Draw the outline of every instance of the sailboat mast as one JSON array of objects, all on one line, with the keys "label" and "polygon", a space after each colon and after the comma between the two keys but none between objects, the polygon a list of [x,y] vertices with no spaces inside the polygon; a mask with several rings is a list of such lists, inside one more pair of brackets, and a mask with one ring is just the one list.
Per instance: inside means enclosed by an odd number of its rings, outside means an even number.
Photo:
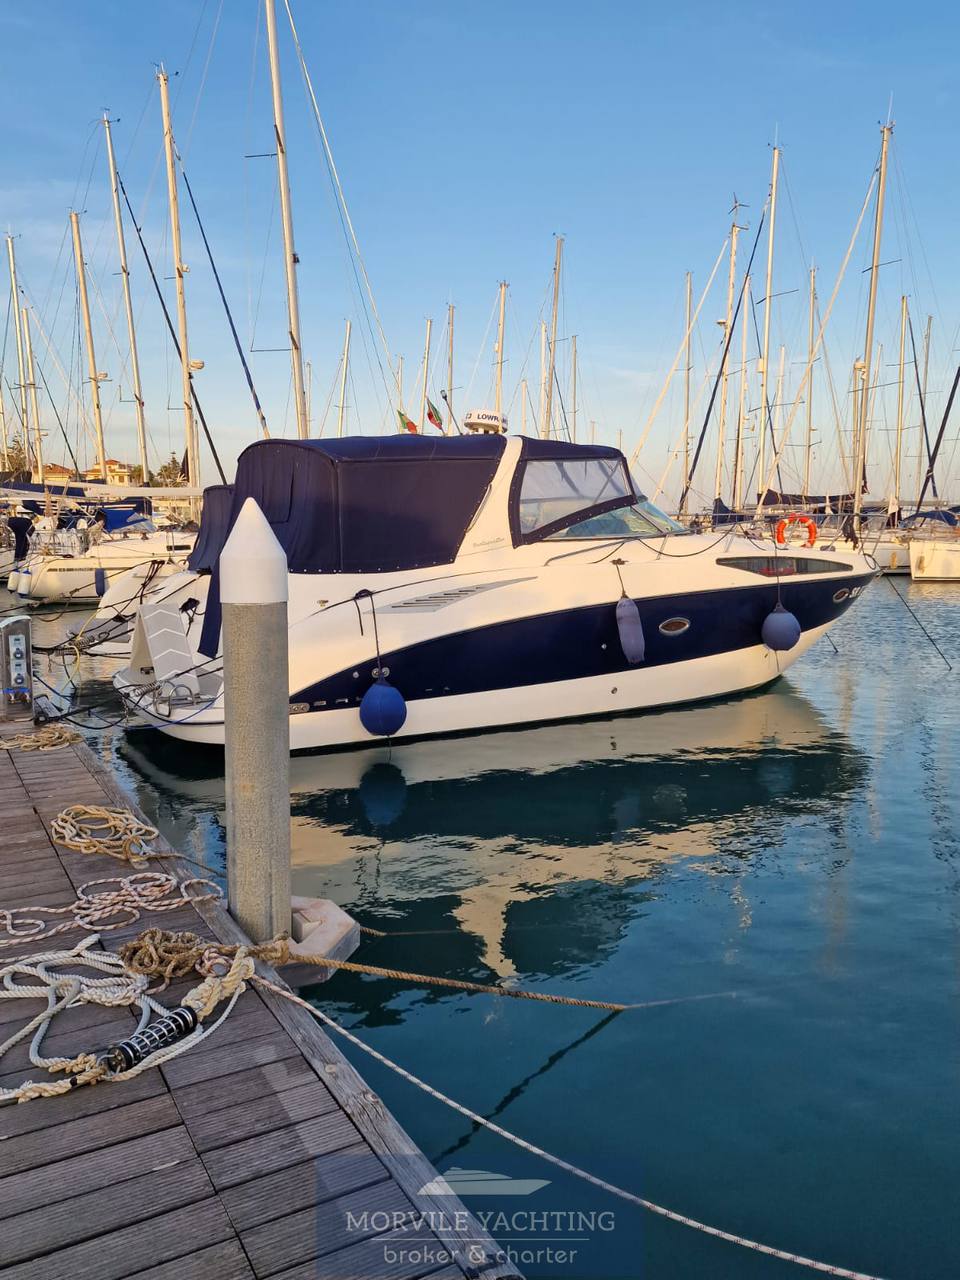
[{"label": "sailboat mast", "polygon": [[526,435],[527,419],[527,382],[525,378],[520,383],[521,405],[521,435]]},{"label": "sailboat mast", "polygon": [[496,348],[497,354],[495,388],[495,411],[498,416],[502,411],[502,392],[504,344],[505,309],[507,282],[501,281],[499,287],[499,311],[497,344]]},{"label": "sailboat mast", "polygon": [[37,462],[37,482],[44,485],[44,444],[40,432],[40,403],[37,398],[37,373],[33,363],[33,345],[29,332],[29,317],[26,306],[19,309],[23,320],[23,346],[27,361],[27,386],[29,390],[29,408],[33,422],[33,456]]},{"label": "sailboat mast", "polygon": [[103,121],[109,170],[120,271],[126,316],[136,417],[141,477],[141,483],[146,484],[148,473],[144,402],[142,389],[128,266],[121,210],[119,187],[109,116],[104,112]]},{"label": "sailboat mast", "polygon": [[781,345],[780,349],[777,381],[775,391],[774,417],[775,427],[775,439],[780,439],[780,431],[783,403],[783,390],[785,367],[785,346]]},{"label": "sailboat mast", "polygon": [[684,415],[682,445],[683,451],[683,477],[682,492],[684,496],[680,516],[684,515],[689,487],[690,449],[689,429],[690,421],[691,369],[691,325],[692,303],[692,274],[689,270],[686,274],[684,369]]},{"label": "sailboat mast", "polygon": [[734,222],[731,226],[726,314],[723,327],[724,337],[723,363],[721,373],[720,407],[718,419],[718,434],[717,455],[714,496],[718,500],[722,495],[722,473],[723,465],[729,366],[729,336],[733,320],[734,298],[736,271],[737,246],[740,229],[734,218]]},{"label": "sailboat mast", "polygon": [[170,110],[168,77],[162,65],[157,71],[160,93],[168,191],[169,214],[171,229],[171,241],[177,302],[178,338],[180,349],[181,377],[188,478],[189,484],[196,489],[200,486],[199,439],[194,414],[192,391],[184,281],[186,269],[182,260],[181,233],[175,160],[175,149]]},{"label": "sailboat mast", "polygon": [[89,304],[78,214],[72,210],[70,215],[76,271],[82,318],[84,327],[86,350],[94,420],[98,465],[102,479],[106,481],[106,464],[100,396],[100,381],[96,360]]},{"label": "sailboat mast", "polygon": [[769,427],[767,396],[771,314],[776,215],[780,153],[779,147],[773,146],[770,190],[764,311],[763,339],[761,361],[761,387],[760,410],[761,417],[758,447],[758,483],[762,493],[766,485],[765,458],[767,432]]},{"label": "sailboat mast", "polygon": [[734,511],[740,511],[742,503],[743,459],[743,445],[746,417],[748,327],[745,317],[749,310],[750,274],[745,277],[743,289],[743,304],[744,320],[741,333],[741,359],[739,397],[733,473],[734,477],[732,501]]},{"label": "sailboat mast", "polygon": [[544,413],[545,419],[541,433],[548,439],[552,433],[552,415],[553,385],[555,374],[555,364],[559,295],[562,260],[563,237],[557,236],[556,251],[553,278],[553,291],[551,331],[548,353],[547,382]]},{"label": "sailboat mast", "polygon": [[577,335],[572,335],[571,340],[571,422],[572,440],[575,444],[577,437]]},{"label": "sailboat mast", "polygon": [[904,383],[905,343],[908,320],[908,296],[902,295],[901,302],[898,370],[897,419],[895,446],[894,473],[894,494],[895,508],[898,512],[900,508],[902,453],[902,444],[904,409]]},{"label": "sailboat mast", "polygon": [[8,259],[11,288],[12,305],[17,352],[19,381],[18,388],[20,404],[21,428],[25,458],[29,459],[30,448],[29,443],[29,431],[24,352],[21,311],[18,287],[13,236],[8,233],[7,238]]},{"label": "sailboat mast", "polygon": [[426,322],[426,336],[423,363],[422,378],[421,401],[419,424],[421,432],[425,431],[427,399],[427,387],[432,327],[432,319],[428,318]]},{"label": "sailboat mast", "polygon": [[809,501],[813,430],[813,368],[815,344],[816,282],[816,266],[811,266],[809,276],[808,339],[808,360],[809,372],[807,378],[807,408],[806,439],[804,463],[803,496]]},{"label": "sailboat mast", "polygon": [[27,307],[25,305],[21,310],[31,411],[35,441],[34,448],[37,479],[41,486],[45,481],[40,418],[33,352]]},{"label": "sailboat mast", "polygon": [[306,409],[296,266],[299,261],[294,246],[291,198],[290,193],[276,23],[275,0],[264,0],[272,94],[279,191],[280,198],[289,330],[294,396],[299,438],[307,438],[308,432]]},{"label": "sailboat mast", "polygon": [[2,464],[4,471],[9,470],[8,445],[7,438],[7,429],[4,398],[2,385],[0,385],[0,450],[2,450]]},{"label": "sailboat mast", "polygon": [[540,332],[540,391],[538,416],[539,420],[539,433],[542,438],[547,438],[548,432],[545,428],[546,375],[547,326],[545,321],[541,321]]},{"label": "sailboat mast", "polygon": [[873,247],[863,362],[863,388],[860,398],[860,420],[857,441],[858,446],[854,474],[855,485],[854,500],[854,514],[859,517],[862,506],[862,492],[865,470],[866,446],[866,433],[870,395],[870,381],[873,353],[873,342],[882,234],[888,151],[892,125],[887,124],[881,127],[881,147],[875,216]]},{"label": "sailboat mast", "polygon": [[338,408],[338,424],[337,429],[338,439],[344,435],[344,422],[346,399],[346,387],[348,371],[351,331],[351,321],[348,317],[346,321],[345,336],[341,364],[340,401]]},{"label": "sailboat mast", "polygon": [[453,304],[448,304],[448,358],[447,381],[447,427],[446,434],[451,434],[451,430],[454,424],[453,417],[454,354],[454,313],[455,309]]}]

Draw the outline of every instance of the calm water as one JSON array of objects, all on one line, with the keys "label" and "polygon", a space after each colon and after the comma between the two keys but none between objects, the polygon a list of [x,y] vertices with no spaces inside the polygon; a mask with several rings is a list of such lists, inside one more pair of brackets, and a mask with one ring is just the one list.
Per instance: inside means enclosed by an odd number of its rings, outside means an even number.
[{"label": "calm water", "polygon": [[[503,1127],[645,1196],[720,1227],[829,1262],[892,1278],[960,1275],[956,1190],[960,1184],[960,897],[959,686],[885,582],[879,581],[833,633],[840,654],[825,640],[767,693],[678,712],[291,762],[295,892],[332,896],[365,923],[407,935],[365,942],[358,957],[374,963],[597,999],[671,1002],[615,1016],[340,976],[311,994],[370,1044]],[[361,1071],[440,1169],[458,1167],[550,1182],[530,1195],[470,1199],[470,1208],[512,1215],[493,1227],[517,1249],[577,1249],[575,1263],[522,1263],[527,1275],[770,1278],[804,1273],[608,1199],[469,1124],[348,1047]],[[174,844],[223,868],[222,760],[141,730],[98,733],[97,741]],[[960,671],[959,589],[898,585]],[[612,1228],[542,1230],[532,1240],[516,1211],[613,1211]]]}]

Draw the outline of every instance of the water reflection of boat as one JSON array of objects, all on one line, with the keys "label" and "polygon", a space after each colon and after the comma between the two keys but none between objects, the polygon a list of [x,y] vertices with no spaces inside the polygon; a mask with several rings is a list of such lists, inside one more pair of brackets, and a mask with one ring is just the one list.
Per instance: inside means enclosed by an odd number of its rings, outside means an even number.
[{"label": "water reflection of boat", "polygon": [[[437,928],[439,915],[480,941],[479,959],[498,972],[565,969],[611,950],[627,923],[644,905],[646,884],[670,859],[746,856],[777,845],[787,820],[805,812],[841,826],[839,802],[862,777],[862,765],[849,740],[831,728],[812,704],[785,684],[760,694],[681,711],[416,744],[322,757],[295,757],[290,761],[295,892],[331,897],[389,929]],[[185,753],[171,742],[146,732],[128,736],[123,752],[157,790],[217,809],[222,805],[222,777],[206,752]],[[545,949],[529,939],[531,930],[556,930],[557,946]],[[179,770],[195,765],[192,778],[181,780]]]}]

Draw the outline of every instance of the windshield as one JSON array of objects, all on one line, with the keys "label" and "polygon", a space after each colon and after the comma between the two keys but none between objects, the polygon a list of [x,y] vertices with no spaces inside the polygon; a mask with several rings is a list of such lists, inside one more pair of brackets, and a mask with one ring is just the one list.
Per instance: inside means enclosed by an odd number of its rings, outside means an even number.
[{"label": "windshield", "polygon": [[644,498],[632,506],[600,514],[568,527],[551,536],[555,539],[599,539],[652,537],[667,534],[688,534],[689,530],[662,512]]},{"label": "windshield", "polygon": [[530,460],[524,466],[517,505],[520,537],[530,541],[534,535],[546,537],[560,525],[570,525],[582,512],[585,517],[603,507],[617,508],[628,503],[633,496],[633,490],[622,457],[586,457],[572,456],[568,458]]}]

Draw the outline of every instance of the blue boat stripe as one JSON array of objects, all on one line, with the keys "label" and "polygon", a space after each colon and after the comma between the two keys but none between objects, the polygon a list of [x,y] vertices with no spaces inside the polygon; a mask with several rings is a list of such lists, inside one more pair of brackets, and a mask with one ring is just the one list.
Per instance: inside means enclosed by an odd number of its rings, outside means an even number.
[{"label": "blue boat stripe", "polygon": [[[632,668],[623,654],[616,625],[616,598],[607,603],[504,621],[432,638],[399,649],[389,650],[389,623],[381,616],[382,664],[407,702],[567,681],[673,664],[749,648],[761,643],[761,625],[778,600],[777,583],[764,581],[755,585],[637,600],[646,644],[644,662]],[[805,632],[841,617],[873,574],[835,577],[780,583],[780,599],[796,615]],[[332,710],[357,705],[373,681],[374,660],[364,660],[291,694],[291,702],[308,704],[311,710]],[[678,616],[690,620],[686,631],[665,635],[658,630],[661,623]],[[840,586],[852,592],[838,602],[833,598]]]}]

